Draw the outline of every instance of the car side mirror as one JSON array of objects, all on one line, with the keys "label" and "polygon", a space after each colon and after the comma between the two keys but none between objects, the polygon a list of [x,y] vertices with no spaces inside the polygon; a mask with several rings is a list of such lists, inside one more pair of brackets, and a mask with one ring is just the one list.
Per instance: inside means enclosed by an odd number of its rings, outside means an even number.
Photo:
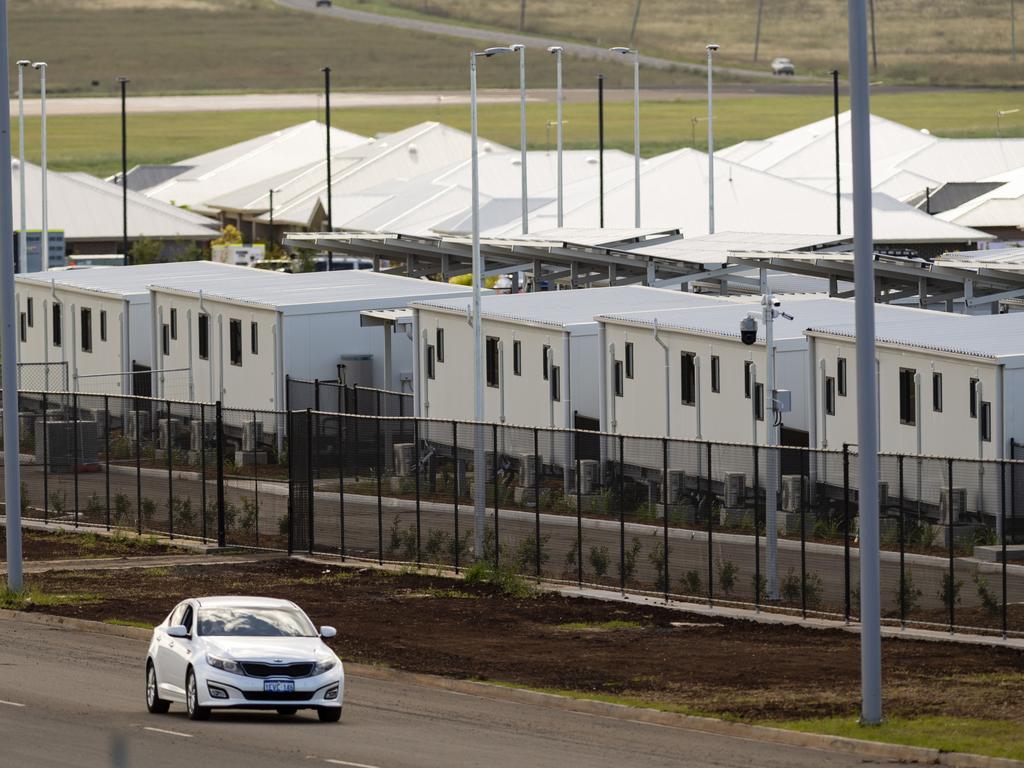
[{"label": "car side mirror", "polygon": [[166,633],[169,637],[176,638],[185,638],[189,637],[188,629],[182,625],[174,625],[166,628]]},{"label": "car side mirror", "polygon": [[333,626],[323,626],[319,629],[321,638],[328,639],[336,636],[337,632]]}]

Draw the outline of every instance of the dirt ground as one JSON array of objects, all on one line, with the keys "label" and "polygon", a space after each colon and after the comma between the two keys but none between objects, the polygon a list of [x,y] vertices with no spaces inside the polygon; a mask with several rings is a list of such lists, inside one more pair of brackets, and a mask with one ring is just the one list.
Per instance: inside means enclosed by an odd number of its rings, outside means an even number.
[{"label": "dirt ground", "polygon": [[[286,560],[234,566],[179,567],[117,572],[54,572],[29,576],[30,585],[52,593],[98,593],[103,599],[89,604],[48,608],[49,612],[97,620],[119,619],[158,624],[177,600],[187,595],[253,593],[293,599],[318,623],[335,625],[339,634],[331,643],[343,659],[426,673],[643,699],[710,714],[770,720],[852,714],[858,709],[859,668],[858,638],[851,633],[693,616],[662,608],[613,603],[548,594],[512,599],[489,586],[418,574],[344,569]],[[1012,650],[889,639],[883,644],[888,712],[892,715],[983,717],[1024,722],[1024,653]]]},{"label": "dirt ground", "polygon": [[[132,536],[104,536],[93,533],[81,533],[24,529],[22,534],[23,556],[25,560],[54,560],[82,558],[135,557],[181,554],[188,554],[187,550],[159,543],[151,538],[136,538]],[[6,561],[6,527],[0,527],[0,562]]]}]

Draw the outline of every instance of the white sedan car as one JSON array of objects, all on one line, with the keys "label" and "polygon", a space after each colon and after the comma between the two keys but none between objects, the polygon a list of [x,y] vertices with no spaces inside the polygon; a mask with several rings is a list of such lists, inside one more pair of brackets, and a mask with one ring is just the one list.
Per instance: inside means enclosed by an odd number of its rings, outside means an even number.
[{"label": "white sedan car", "polygon": [[151,713],[166,713],[171,703],[184,703],[190,719],[205,720],[214,708],[275,709],[282,715],[294,714],[299,708],[316,710],[322,722],[337,722],[341,717],[344,691],[343,663],[322,640],[336,635],[334,627],[324,626],[317,630],[306,614],[295,604],[286,600],[251,597],[206,597],[183,600],[153,632],[146,661],[146,706]]}]

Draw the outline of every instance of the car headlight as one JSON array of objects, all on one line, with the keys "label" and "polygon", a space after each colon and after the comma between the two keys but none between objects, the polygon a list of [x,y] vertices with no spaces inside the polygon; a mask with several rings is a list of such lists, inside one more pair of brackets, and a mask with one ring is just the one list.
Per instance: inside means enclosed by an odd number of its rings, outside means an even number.
[{"label": "car headlight", "polygon": [[245,674],[240,664],[235,661],[215,656],[208,654],[205,659],[210,666],[227,672],[241,675]]},{"label": "car headlight", "polygon": [[338,662],[332,658],[319,661],[314,665],[313,675],[320,675],[334,668]]}]

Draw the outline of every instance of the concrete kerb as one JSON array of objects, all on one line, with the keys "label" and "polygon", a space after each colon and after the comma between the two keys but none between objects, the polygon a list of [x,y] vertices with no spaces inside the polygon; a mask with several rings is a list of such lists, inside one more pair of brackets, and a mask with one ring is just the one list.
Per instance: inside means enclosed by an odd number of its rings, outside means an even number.
[{"label": "concrete kerb", "polygon": [[[598,717],[662,726],[801,748],[810,748],[914,764],[945,765],[954,768],[1022,768],[1024,762],[972,754],[942,752],[938,749],[890,744],[872,741],[793,731],[586,699],[577,698],[484,682],[453,679],[385,667],[345,662],[346,675],[420,686],[515,703],[525,704]],[[150,640],[152,629],[114,625],[84,619],[0,609],[0,619],[143,641]]]}]

